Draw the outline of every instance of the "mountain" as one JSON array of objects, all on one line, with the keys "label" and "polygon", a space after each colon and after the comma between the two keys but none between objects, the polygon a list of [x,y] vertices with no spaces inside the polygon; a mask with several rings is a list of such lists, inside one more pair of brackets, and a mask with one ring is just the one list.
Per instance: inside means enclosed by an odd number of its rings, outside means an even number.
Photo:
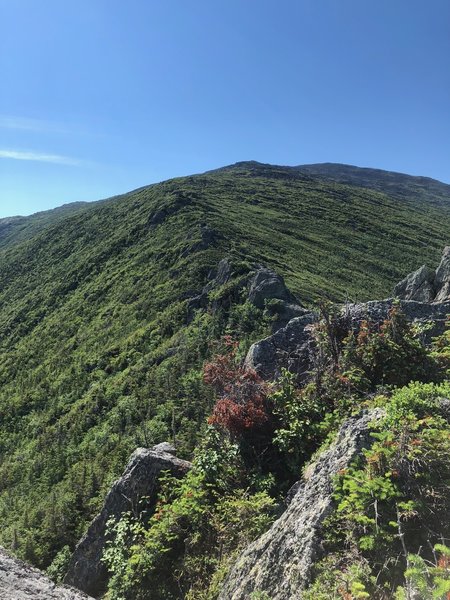
[{"label": "mountain", "polygon": [[[226,332],[241,340],[241,354],[250,343],[270,332],[271,312],[248,304],[245,290],[252,272],[262,263],[280,273],[301,304],[308,305],[321,299],[361,301],[389,296],[396,281],[425,262],[436,265],[450,229],[450,186],[431,180],[341,165],[284,167],[245,162],[202,174],[174,179],[96,203],[70,205],[41,214],[0,220],[0,544],[43,568],[66,546],[72,548],[97,510],[104,493],[137,445],[150,446],[172,438],[181,458],[189,458],[204,433],[205,419],[212,407],[212,391],[203,383],[201,367],[218,339]],[[219,277],[218,266],[225,257],[228,261],[226,278]]]},{"label": "mountain", "polygon": [[329,181],[362,187],[379,191],[400,199],[407,197],[426,199],[438,205],[448,203],[450,185],[441,182],[431,178],[407,175],[401,173],[386,171],[378,169],[362,168],[349,165],[326,163],[318,164],[304,165],[293,168],[300,172]]},{"label": "mountain", "polygon": [[75,213],[82,209],[84,209],[91,203],[83,202],[73,202],[51,210],[36,213],[28,217],[16,216],[4,218],[0,219],[0,248],[34,236],[41,230],[67,216]]}]

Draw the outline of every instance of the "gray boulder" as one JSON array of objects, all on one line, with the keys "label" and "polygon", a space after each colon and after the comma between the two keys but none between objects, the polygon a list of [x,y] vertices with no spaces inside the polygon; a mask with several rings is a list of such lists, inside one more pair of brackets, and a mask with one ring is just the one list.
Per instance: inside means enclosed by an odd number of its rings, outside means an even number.
[{"label": "gray boulder", "polygon": [[283,301],[289,304],[297,305],[298,304],[296,299],[286,286],[282,277],[272,270],[265,267],[260,267],[255,273],[250,281],[248,297],[248,300],[258,308],[263,309],[265,306],[265,301],[275,299]]},{"label": "gray boulder", "polygon": [[384,414],[380,408],[363,413],[346,421],[341,428],[334,443],[312,464],[306,470],[302,480],[292,491],[292,496],[286,510],[267,532],[250,545],[240,556],[228,575],[219,596],[219,600],[246,600],[254,593],[264,593],[272,600],[300,599],[303,591],[310,582],[312,565],[320,558],[322,551],[322,538],[321,527],[326,517],[332,512],[334,505],[332,497],[334,476],[342,469],[346,468],[361,450],[371,445],[370,422],[381,418]]},{"label": "gray boulder", "polygon": [[57,585],[41,572],[20,560],[9,555],[4,549],[0,547],[0,598],[3,600],[94,600],[82,592],[69,587],[61,585]]},{"label": "gray boulder", "polygon": [[405,300],[413,300],[423,302],[429,302],[442,303],[450,300],[450,245],[444,248],[440,264],[435,271],[424,265],[416,271],[410,274],[395,287],[394,291],[394,295],[399,298]]},{"label": "gray boulder", "polygon": [[435,279],[438,286],[450,281],[450,246],[444,247],[444,249],[440,264],[436,270],[436,275]]},{"label": "gray boulder", "polygon": [[85,535],[78,544],[71,558],[64,582],[95,596],[100,595],[105,589],[108,577],[107,569],[101,561],[102,556],[107,540],[106,525],[108,520],[112,517],[119,519],[123,513],[128,512],[138,515],[141,508],[140,501],[145,498],[146,512],[151,512],[154,508],[158,490],[158,479],[162,471],[169,471],[174,477],[183,478],[192,467],[191,463],[174,457],[174,449],[171,444],[163,443],[150,449],[139,448],[133,453],[123,475],[115,482],[107,495],[101,512],[91,523]]},{"label": "gray boulder", "polygon": [[272,380],[280,376],[283,367],[300,376],[306,375],[311,365],[314,341],[311,332],[311,326],[317,319],[317,314],[308,311],[305,315],[290,320],[286,326],[281,328],[270,336],[252,345],[247,354],[245,361],[246,366],[253,369],[265,379]]},{"label": "gray boulder", "polygon": [[274,318],[272,330],[275,331],[284,326],[292,319],[306,314],[308,311],[300,305],[295,297],[286,286],[283,278],[273,270],[265,267],[259,267],[249,281],[248,301],[258,308],[261,309],[267,308]]},{"label": "gray boulder", "polygon": [[435,276],[435,272],[425,265],[409,275],[394,287],[394,296],[407,300],[413,300],[423,302],[431,302],[435,296],[434,282]]},{"label": "gray boulder", "polygon": [[446,281],[441,287],[436,296],[434,301],[437,302],[449,302],[450,300],[450,281]]},{"label": "gray boulder", "polygon": [[162,453],[166,453],[175,456],[176,454],[176,450],[173,444],[172,444],[168,442],[163,442],[153,446],[152,450],[153,452]]}]

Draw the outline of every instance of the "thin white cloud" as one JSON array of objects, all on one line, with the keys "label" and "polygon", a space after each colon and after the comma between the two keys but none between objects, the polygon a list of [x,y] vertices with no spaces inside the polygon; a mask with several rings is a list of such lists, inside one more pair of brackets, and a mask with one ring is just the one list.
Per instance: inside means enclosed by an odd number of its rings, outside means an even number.
[{"label": "thin white cloud", "polygon": [[0,114],[0,129],[6,129],[13,130],[17,132],[27,132],[33,134],[57,135],[68,136],[97,137],[104,137],[104,134],[86,128],[85,124],[75,123],[64,123],[18,116]]},{"label": "thin white cloud", "polygon": [[46,133],[69,134],[74,133],[71,129],[59,124],[47,121],[22,117],[4,115],[0,115],[0,128],[35,132]]},{"label": "thin white cloud", "polygon": [[58,164],[72,166],[81,166],[86,163],[80,160],[61,155],[41,153],[28,151],[0,150],[0,158],[7,159],[30,161],[34,161]]}]

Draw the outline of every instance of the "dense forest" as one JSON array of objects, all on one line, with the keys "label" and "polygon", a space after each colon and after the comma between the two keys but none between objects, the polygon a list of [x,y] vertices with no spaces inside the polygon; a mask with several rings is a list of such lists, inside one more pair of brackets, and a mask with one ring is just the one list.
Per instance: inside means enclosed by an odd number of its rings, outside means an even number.
[{"label": "dense forest", "polygon": [[[339,317],[331,303],[380,299],[392,294],[393,285],[422,263],[437,264],[450,230],[450,186],[422,178],[335,165],[288,168],[252,163],[240,163],[217,171],[171,180],[97,203],[76,204],[30,217],[0,221],[0,544],[57,578],[62,578],[70,553],[101,505],[105,494],[135,448],[170,440],[181,458],[193,460],[194,468],[182,482],[164,479],[158,512],[140,522],[128,517],[110,527],[116,542],[105,558],[111,573],[109,599],[215,599],[233,557],[277,518],[285,495],[315,451],[329,443],[343,419],[362,407],[384,406],[383,423],[376,425],[376,446],[339,481],[338,511],[327,525],[328,561],[319,564],[310,598],[408,598],[403,563],[387,572],[379,563],[382,555],[396,559],[404,528],[412,558],[406,560],[420,586],[445,598],[447,547],[450,473],[444,457],[450,452],[448,415],[440,399],[448,398],[449,336],[446,332],[425,349],[417,333],[395,308],[379,329],[368,325],[359,335],[338,334]],[[322,350],[309,384],[301,388],[288,371],[274,383],[245,370],[241,363],[251,343],[272,333],[277,319],[277,302],[257,306],[248,299],[248,282],[262,264],[281,274],[301,305],[317,310],[317,347]],[[436,562],[431,570],[417,552],[429,539],[411,533],[422,520],[433,530]],[[407,490],[400,474],[412,456],[418,486]],[[224,282],[217,268],[225,257],[231,269]],[[346,597],[335,572],[345,573]],[[374,520],[370,507],[377,498],[381,502]],[[250,399],[242,413],[239,393]]]}]

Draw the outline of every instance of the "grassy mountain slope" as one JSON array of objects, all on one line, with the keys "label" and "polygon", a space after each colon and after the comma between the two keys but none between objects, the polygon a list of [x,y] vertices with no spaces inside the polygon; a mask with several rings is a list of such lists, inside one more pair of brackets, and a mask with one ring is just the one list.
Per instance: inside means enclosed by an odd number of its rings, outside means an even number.
[{"label": "grassy mountain slope", "polygon": [[299,172],[328,181],[353,185],[379,191],[400,199],[409,198],[421,199],[434,204],[447,204],[450,191],[450,185],[441,182],[427,177],[414,176],[377,169],[363,168],[348,165],[328,163],[305,165],[293,168]]},{"label": "grassy mountain slope", "polygon": [[79,202],[73,202],[51,210],[36,213],[28,217],[16,216],[0,219],[0,248],[28,239],[37,234],[48,226],[68,216],[86,208],[93,203]]},{"label": "grassy mountain slope", "polygon": [[[209,342],[227,330],[241,337],[258,328],[261,315],[253,315],[253,323],[243,325],[244,308],[200,311],[193,320],[188,314],[187,300],[199,293],[220,259],[226,255],[232,257],[236,282],[256,263],[266,263],[285,276],[288,285],[306,304],[325,295],[334,300],[375,298],[388,295],[395,282],[422,263],[436,264],[443,246],[449,241],[450,196],[423,185],[421,194],[391,195],[383,182],[370,188],[331,180],[294,169],[253,163],[242,163],[200,175],[170,180],[94,205],[72,207],[66,214],[52,213],[41,219],[30,217],[14,225],[0,240],[0,521],[0,542],[39,565],[46,565],[63,545],[75,543],[111,480],[121,471],[127,456],[138,445],[149,445],[175,436],[182,455],[191,453],[212,402],[202,384],[200,367],[209,350]],[[238,302],[232,283],[215,293]]]}]

